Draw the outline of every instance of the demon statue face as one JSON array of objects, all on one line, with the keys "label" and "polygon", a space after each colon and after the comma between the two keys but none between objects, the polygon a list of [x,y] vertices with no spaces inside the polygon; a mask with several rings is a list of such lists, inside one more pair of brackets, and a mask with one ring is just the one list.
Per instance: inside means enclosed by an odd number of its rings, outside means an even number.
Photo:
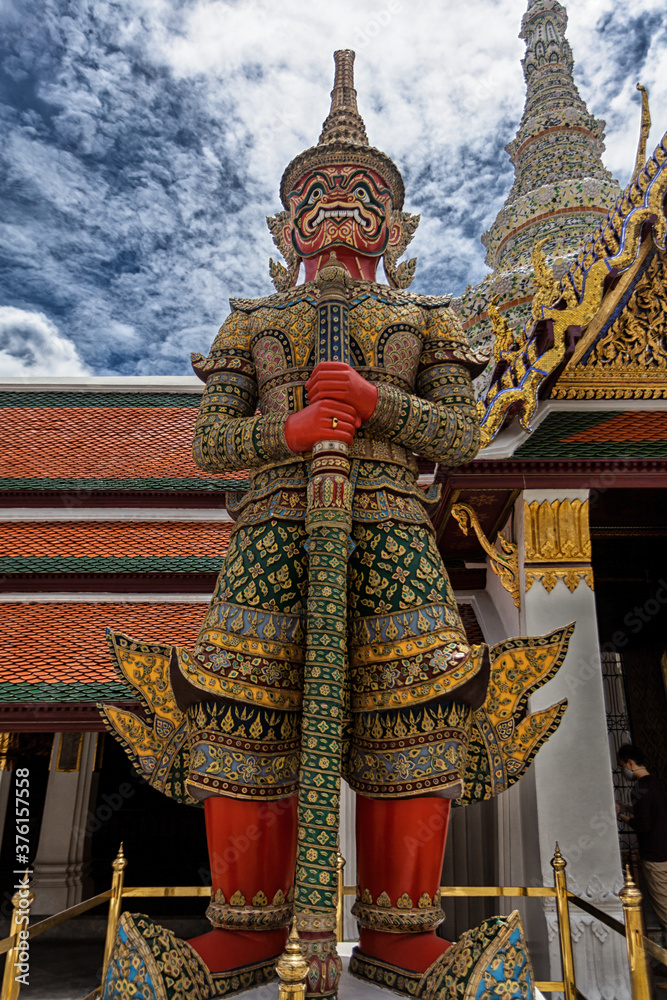
[{"label": "demon statue face", "polygon": [[391,204],[391,193],[379,176],[371,171],[346,165],[339,167],[324,167],[303,178],[296,189],[290,195],[290,223],[284,237],[290,240],[297,254],[304,260],[321,255],[324,251],[339,248],[371,257],[383,256],[393,234],[395,243],[399,234],[399,227],[395,225],[390,228]]},{"label": "demon statue face", "polygon": [[307,281],[312,279],[327,261],[332,250],[354,278],[374,280],[379,259],[384,258],[386,273],[393,286],[407,287],[413,277],[415,260],[396,268],[395,261],[404,251],[416,229],[420,218],[392,210],[392,194],[380,175],[369,169],[348,164],[338,166],[324,166],[305,175],[288,195],[289,210],[267,220],[277,246],[290,265],[290,272],[273,263],[272,276],[276,282],[276,268],[283,272],[284,281],[277,283],[277,287],[288,287],[294,283],[300,262],[304,261]]},{"label": "demon statue face", "polygon": [[358,112],[353,84],[353,51],[341,50],[335,53],[336,71],[330,112],[324,123],[317,145],[299,154],[286,168],[281,183],[281,198],[285,210],[267,220],[275,244],[288,263],[288,270],[271,260],[270,272],[276,288],[283,290],[296,284],[301,262],[305,264],[305,281],[312,281],[333,252],[354,279],[375,280],[378,261],[382,258],[389,283],[394,287],[406,287],[413,281],[416,259],[396,266],[415,232],[420,217],[402,212],[404,185],[396,165],[384,153],[369,145],[363,121]]}]

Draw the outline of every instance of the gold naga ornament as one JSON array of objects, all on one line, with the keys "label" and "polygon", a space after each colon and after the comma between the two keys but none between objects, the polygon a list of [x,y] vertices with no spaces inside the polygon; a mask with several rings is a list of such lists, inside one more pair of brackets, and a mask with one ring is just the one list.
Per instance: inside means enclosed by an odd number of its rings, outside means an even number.
[{"label": "gold naga ornament", "polygon": [[463,533],[467,535],[469,528],[473,529],[480,543],[490,560],[492,570],[498,576],[502,586],[512,597],[516,608],[521,607],[518,556],[517,544],[512,542],[499,532],[497,538],[499,549],[494,546],[487,538],[482,528],[477,515],[472,507],[463,503],[455,503],[451,512]]}]

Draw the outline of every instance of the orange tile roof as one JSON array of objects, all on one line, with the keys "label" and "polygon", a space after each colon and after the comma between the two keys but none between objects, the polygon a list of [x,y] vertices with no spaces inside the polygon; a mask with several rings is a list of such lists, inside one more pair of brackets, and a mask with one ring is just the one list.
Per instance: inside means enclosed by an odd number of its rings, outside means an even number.
[{"label": "orange tile roof", "polygon": [[59,394],[54,392],[36,395],[33,406],[30,393],[0,393],[3,430],[3,448],[0,454],[0,489],[59,488],[76,483],[87,489],[177,488],[196,489],[233,488],[247,479],[247,471],[227,471],[217,475],[197,469],[191,451],[199,398],[193,395],[187,398],[152,398],[150,393],[121,394],[108,393],[104,401],[99,394]]},{"label": "orange tile roof", "polygon": [[6,409],[2,412],[4,445],[0,459],[0,478],[36,476],[78,478],[186,477],[207,478],[207,474],[196,467],[190,455],[197,410],[182,408],[62,408]]},{"label": "orange tile roof", "polygon": [[0,685],[49,684],[70,684],[83,685],[118,680],[105,641],[105,628],[130,634],[133,638],[187,645],[195,641],[207,607],[207,603],[133,603],[117,602],[86,602],[0,603]]},{"label": "orange tile roof", "polygon": [[667,412],[661,411],[629,411],[615,415],[573,435],[562,439],[567,442],[616,442],[667,441]]},{"label": "orange tile roof", "polygon": [[0,522],[0,559],[39,557],[50,559],[75,558],[148,558],[223,557],[227,550],[233,523],[209,521],[198,522],[136,521],[83,521],[52,521]]}]

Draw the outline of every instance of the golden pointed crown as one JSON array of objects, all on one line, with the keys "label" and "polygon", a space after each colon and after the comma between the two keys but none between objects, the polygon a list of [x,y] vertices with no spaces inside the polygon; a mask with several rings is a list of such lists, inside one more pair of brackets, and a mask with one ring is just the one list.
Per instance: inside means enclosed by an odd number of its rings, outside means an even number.
[{"label": "golden pointed crown", "polygon": [[302,152],[288,165],[281,180],[280,194],[284,207],[288,208],[288,196],[297,181],[312,168],[329,165],[348,164],[370,168],[381,176],[392,192],[392,205],[395,210],[401,210],[404,199],[404,185],[400,172],[391,159],[379,150],[369,145],[364,123],[358,111],[354,83],[354,52],[350,50],[339,50],[334,53],[335,67],[334,87],[331,93],[331,110],[324,123],[317,145]]}]

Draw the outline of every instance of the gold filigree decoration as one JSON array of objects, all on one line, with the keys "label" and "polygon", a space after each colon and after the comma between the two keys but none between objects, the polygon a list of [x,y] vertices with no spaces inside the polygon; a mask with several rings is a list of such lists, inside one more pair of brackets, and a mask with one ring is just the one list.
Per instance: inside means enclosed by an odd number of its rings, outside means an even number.
[{"label": "gold filigree decoration", "polygon": [[281,264],[270,259],[269,270],[272,281],[277,291],[284,291],[294,286],[297,280],[301,261],[293,246],[284,239],[284,229],[289,223],[289,212],[282,211],[273,216],[265,218],[274,243],[288,265],[287,269]]},{"label": "gold filigree decoration", "polygon": [[572,593],[582,581],[594,590],[593,575],[591,565],[591,547],[589,523],[589,500],[561,500],[524,503],[524,559],[526,574],[526,590],[530,589],[534,582],[541,582],[547,592],[551,592],[561,579]]},{"label": "gold filigree decoration", "polygon": [[573,500],[560,500],[524,503],[524,526],[526,563],[591,562],[591,546],[588,517],[589,513],[589,501]]},{"label": "gold filigree decoration", "polygon": [[572,566],[559,569],[533,570],[526,570],[526,591],[530,590],[534,582],[540,582],[546,591],[550,593],[556,585],[558,580],[562,580],[571,593],[575,591],[580,582],[584,582],[590,589],[594,589],[593,573],[591,567],[584,568]]},{"label": "gold filigree decoration", "polygon": [[467,504],[457,503],[452,508],[451,512],[463,533],[467,535],[471,526],[479,541],[490,560],[492,570],[498,576],[502,586],[512,597],[516,607],[520,609],[520,593],[517,546],[506,538],[502,533],[498,533],[497,540],[500,546],[500,550],[490,543],[482,528],[474,509]]},{"label": "gold filigree decoration", "polygon": [[505,317],[502,316],[497,306],[500,296],[496,294],[490,302],[488,308],[488,312],[491,320],[494,337],[493,353],[496,364],[502,361],[512,362],[525,350],[526,344],[525,330],[510,327]]},{"label": "gold filigree decoration", "polygon": [[392,216],[392,224],[400,224],[401,234],[397,243],[393,246],[388,248],[384,256],[384,267],[390,285],[395,288],[408,288],[414,279],[417,261],[416,257],[397,266],[396,262],[403,254],[413,238],[420,220],[420,216],[400,211],[393,211]]},{"label": "gold filigree decoration", "polygon": [[536,289],[532,302],[532,316],[535,321],[542,319],[542,309],[553,305],[562,295],[559,285],[547,263],[542,247],[549,241],[545,239],[538,242],[534,245],[532,256],[532,264],[534,271],[533,281]]},{"label": "gold filigree decoration", "polygon": [[667,272],[664,255],[656,253],[639,282],[635,291],[622,315],[614,322],[605,335],[595,346],[587,365],[601,369],[626,371],[629,365],[645,370],[667,372]]},{"label": "gold filigree decoration", "polygon": [[641,94],[641,99],[642,105],[640,131],[635,166],[632,177],[633,182],[636,180],[646,161],[646,149],[651,127],[651,120],[648,95],[646,88],[640,83],[636,83],[636,88]]}]

